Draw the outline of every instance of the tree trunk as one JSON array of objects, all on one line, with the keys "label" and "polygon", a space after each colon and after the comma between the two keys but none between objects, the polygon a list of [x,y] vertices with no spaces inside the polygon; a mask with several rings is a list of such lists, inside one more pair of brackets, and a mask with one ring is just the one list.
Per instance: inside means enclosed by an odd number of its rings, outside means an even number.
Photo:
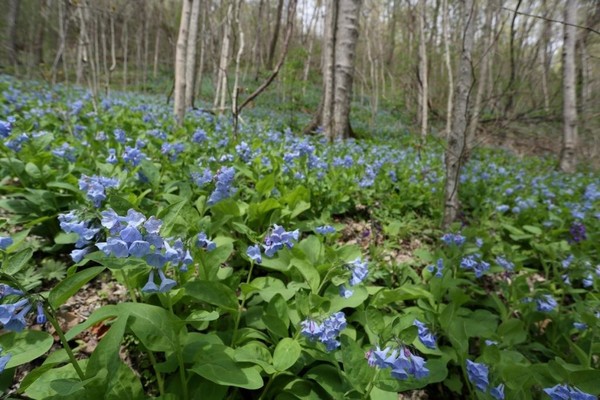
[{"label": "tree trunk", "polygon": [[214,104],[215,107],[219,108],[219,112],[222,112],[225,108],[227,92],[227,74],[230,58],[230,52],[232,29],[232,21],[233,5],[229,4],[226,18],[219,62],[218,66],[216,90]]},{"label": "tree trunk", "polygon": [[17,31],[16,29],[19,11],[20,0],[9,0],[6,21],[6,31],[5,35],[8,62],[12,67],[16,68],[17,62]]},{"label": "tree trunk", "polygon": [[446,133],[445,135],[448,140],[451,130],[452,113],[453,105],[454,88],[452,66],[450,56],[448,32],[448,0],[443,0],[442,9],[442,24],[444,51],[444,58],[447,71],[448,81],[447,111],[446,122]]},{"label": "tree trunk", "polygon": [[188,33],[192,2],[192,0],[184,0],[182,10],[179,32],[176,48],[175,71],[174,98],[174,112],[177,122],[181,125],[184,119],[186,110],[185,101],[186,83],[185,79],[186,75],[186,56]]},{"label": "tree trunk", "polygon": [[[68,18],[64,18],[64,4],[63,0],[58,0],[58,25],[59,43],[58,48],[52,67],[52,85],[56,84],[57,76],[57,70],[59,62],[62,60],[64,66],[66,64],[64,60],[65,55],[66,37],[66,33],[68,26]],[[65,75],[64,79],[67,79],[66,73]]]},{"label": "tree trunk", "polygon": [[576,169],[577,127],[576,92],[575,46],[576,42],[576,29],[574,25],[577,23],[577,1],[573,0],[565,3],[565,22],[570,25],[564,25],[563,66],[563,117],[564,121],[562,147],[560,161],[560,169],[565,172],[573,173]]},{"label": "tree trunk", "polygon": [[276,15],[275,20],[275,25],[269,48],[267,63],[267,69],[270,70],[272,69],[273,61],[277,43],[279,35],[284,0],[279,0],[278,3]]},{"label": "tree trunk", "polygon": [[123,90],[127,90],[128,80],[128,23],[129,17],[125,15],[123,26],[122,36],[123,50]]},{"label": "tree trunk", "polygon": [[428,128],[428,71],[426,47],[425,32],[425,0],[419,0],[419,55],[418,59],[419,81],[420,85],[419,92],[419,118],[421,126],[421,138],[424,139],[426,137]]},{"label": "tree trunk", "polygon": [[444,212],[442,225],[445,230],[457,219],[460,207],[458,194],[460,171],[465,161],[467,148],[466,139],[467,134],[469,94],[472,86],[472,53],[475,28],[473,0],[460,0],[463,7],[463,29],[462,43],[457,80],[454,95],[451,130],[445,155],[445,162],[446,168],[445,175]]},{"label": "tree trunk", "polygon": [[185,105],[186,109],[191,107],[193,99],[195,87],[194,79],[196,70],[195,66],[196,62],[196,52],[197,44],[198,26],[200,6],[200,0],[193,0],[189,24],[189,29],[187,43],[186,59],[185,80],[186,84],[185,91]]}]

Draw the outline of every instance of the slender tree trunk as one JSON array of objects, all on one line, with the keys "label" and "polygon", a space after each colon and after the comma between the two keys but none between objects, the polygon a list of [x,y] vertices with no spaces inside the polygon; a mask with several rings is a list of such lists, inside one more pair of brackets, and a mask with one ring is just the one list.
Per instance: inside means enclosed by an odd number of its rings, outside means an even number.
[{"label": "slender tree trunk", "polygon": [[128,19],[127,14],[124,19],[123,26],[122,36],[123,50],[123,90],[127,90],[128,80],[128,38],[129,40],[128,33]]},{"label": "slender tree trunk", "polygon": [[428,129],[428,71],[426,47],[425,32],[425,0],[419,0],[419,55],[418,59],[419,69],[419,81],[420,85],[419,96],[419,118],[421,126],[421,138],[424,139],[426,137]]},{"label": "slender tree trunk", "polygon": [[36,67],[44,63],[44,39],[46,31],[46,24],[48,16],[48,0],[42,0],[40,3],[40,18],[38,26],[36,28],[36,34],[34,46],[34,64]]},{"label": "slender tree trunk", "polygon": [[576,169],[577,127],[576,90],[575,46],[576,42],[576,29],[573,25],[577,24],[577,1],[573,0],[565,3],[565,22],[570,25],[564,25],[563,66],[563,116],[564,122],[562,147],[560,161],[560,169],[565,172],[573,173]]},{"label": "slender tree trunk", "polygon": [[151,12],[148,6],[145,6],[144,9],[143,34],[143,43],[144,41],[143,50],[143,76],[142,83],[143,91],[146,92],[146,84],[148,75],[149,55],[149,40],[150,42],[149,33],[149,20]]},{"label": "slender tree trunk", "polygon": [[184,0],[182,10],[179,32],[176,49],[175,72],[174,97],[174,112],[177,122],[181,125],[184,119],[186,110],[185,101],[186,83],[185,79],[186,75],[186,59],[187,41],[189,36],[188,32],[192,5],[192,0]]},{"label": "slender tree trunk", "polygon": [[470,155],[472,149],[474,144],[482,106],[483,97],[486,85],[486,80],[488,76],[489,56],[492,46],[494,38],[492,27],[493,11],[498,8],[495,0],[490,0],[487,5],[486,10],[486,15],[482,33],[482,48],[477,81],[477,85],[475,99],[471,113],[468,128],[468,132],[466,142],[468,150],[466,154]]},{"label": "slender tree trunk", "polygon": [[448,139],[450,135],[451,129],[453,102],[454,90],[453,73],[450,55],[448,31],[448,0],[443,0],[442,9],[443,7],[442,16],[442,23],[444,51],[444,59],[447,71],[448,89],[447,105],[446,124],[446,138]]},{"label": "slender tree trunk", "polygon": [[239,109],[238,111],[239,87],[239,82],[240,68],[241,58],[244,50],[245,44],[245,39],[244,32],[240,23],[239,17],[241,9],[243,4],[243,0],[239,0],[236,10],[235,15],[235,23],[238,29],[239,41],[238,47],[238,51],[235,60],[235,64],[234,83],[232,93],[232,112],[234,120],[234,135],[238,136],[237,135],[238,131]]},{"label": "slender tree trunk", "polygon": [[227,74],[230,58],[230,52],[232,29],[232,21],[233,5],[229,3],[224,30],[223,39],[218,67],[217,78],[217,83],[214,106],[217,107],[221,113],[225,108],[227,92]]},{"label": "slender tree trunk", "polygon": [[[56,84],[58,64],[62,60],[64,66],[65,64],[64,57],[66,42],[66,29],[68,25],[68,18],[64,18],[64,4],[63,0],[58,0],[58,25],[59,43],[58,48],[52,67],[52,85]],[[67,79],[66,75],[64,79]]]},{"label": "slender tree trunk", "polygon": [[209,10],[209,4],[205,4],[202,8],[202,38],[200,44],[200,57],[197,70],[196,87],[196,95],[192,102],[193,104],[196,97],[200,97],[202,90],[203,81],[204,75],[204,67],[207,49],[206,43],[208,39],[207,38],[210,34],[209,29],[207,29],[207,15]]},{"label": "slender tree trunk", "polygon": [[270,70],[272,69],[274,56],[277,44],[281,22],[283,6],[284,0],[279,0],[278,3],[275,20],[275,25],[273,33],[271,39],[269,47],[269,51],[267,61],[267,69]]},{"label": "slender tree trunk", "polygon": [[16,30],[19,11],[20,0],[9,0],[7,13],[6,20],[6,31],[5,35],[7,54],[8,61],[10,65],[16,69],[18,61],[17,56],[17,30]]},{"label": "slender tree trunk", "polygon": [[467,146],[466,140],[467,136],[469,94],[472,86],[472,55],[475,27],[474,15],[475,15],[473,0],[460,0],[463,10],[463,28],[462,45],[458,73],[458,77],[455,89],[452,116],[451,132],[445,154],[445,161],[446,169],[444,199],[444,212],[442,226],[446,229],[456,220],[459,214],[460,204],[458,195],[460,171],[465,161]]},{"label": "slender tree trunk", "polygon": [[544,21],[544,27],[542,30],[542,53],[542,69],[542,91],[544,99],[544,109],[546,114],[550,114],[550,96],[548,86],[548,81],[551,61],[548,55],[548,44],[551,34],[551,28],[550,21]]},{"label": "slender tree trunk", "polygon": [[264,0],[259,0],[256,27],[255,39],[253,44],[252,53],[252,57],[255,69],[254,75],[254,79],[258,80],[259,73],[262,65],[263,65],[262,48],[261,42],[262,40],[262,33],[263,23],[262,25],[264,10]]},{"label": "slender tree trunk", "polygon": [[190,17],[188,37],[187,44],[186,59],[185,80],[186,84],[185,91],[185,105],[186,109],[191,107],[192,105],[195,88],[194,80],[196,71],[196,53],[197,43],[198,27],[200,7],[200,0],[193,0]]}]

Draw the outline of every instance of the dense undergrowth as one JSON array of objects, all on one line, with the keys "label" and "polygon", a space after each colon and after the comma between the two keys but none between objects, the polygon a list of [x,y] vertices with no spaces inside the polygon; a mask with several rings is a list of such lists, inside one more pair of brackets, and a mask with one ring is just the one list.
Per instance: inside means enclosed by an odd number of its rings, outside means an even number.
[{"label": "dense undergrowth", "polygon": [[[502,151],[478,150],[461,174],[463,214],[451,233],[439,231],[443,177],[443,146],[435,139],[420,147],[402,129],[380,126],[379,139],[328,143],[319,137],[304,137],[285,127],[285,115],[258,106],[244,115],[239,135],[234,136],[229,119],[198,110],[189,113],[182,127],[176,127],[169,108],[152,96],[117,94],[96,103],[83,91],[59,87],[52,88],[0,78],[0,247],[3,256],[0,319],[5,331],[0,337],[3,388],[11,387],[17,368],[35,360],[34,368],[17,384],[19,394],[28,398],[159,398],[398,399],[398,393],[422,388],[431,399],[482,399],[595,398],[599,393],[599,258],[600,181],[592,171],[568,176],[555,171],[553,159],[519,158]],[[106,272],[129,290],[129,301],[98,307],[86,321],[62,334],[55,312],[84,285]],[[91,356],[65,346],[82,332],[101,324],[108,329]],[[132,359],[145,358],[147,366],[125,364],[120,354],[125,348]],[[347,225],[365,227],[352,238]]]}]

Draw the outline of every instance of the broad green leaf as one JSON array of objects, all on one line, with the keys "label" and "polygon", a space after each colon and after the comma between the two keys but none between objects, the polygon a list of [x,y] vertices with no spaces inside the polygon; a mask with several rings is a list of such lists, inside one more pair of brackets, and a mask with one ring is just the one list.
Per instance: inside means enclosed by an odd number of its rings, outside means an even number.
[{"label": "broad green leaf", "polygon": [[101,267],[93,267],[84,269],[80,271],[60,282],[49,292],[48,300],[53,308],[58,308],[63,304],[84,285],[106,269],[103,266]]},{"label": "broad green leaf", "polygon": [[3,262],[1,271],[9,275],[14,275],[23,269],[27,263],[31,258],[33,254],[33,249],[28,247],[28,248],[23,249],[16,253],[12,254]]},{"label": "broad green leaf", "polygon": [[162,219],[163,223],[161,230],[161,234],[166,237],[170,235],[177,219],[183,208],[187,203],[187,199],[183,199],[168,206],[164,209],[158,214],[158,218]]},{"label": "broad green leaf", "polygon": [[204,378],[220,385],[241,387],[246,389],[255,390],[261,388],[264,384],[260,374],[255,367],[242,367],[236,363],[233,357],[234,350],[223,345],[213,344],[206,347],[196,355],[196,361],[189,371],[196,373]]},{"label": "broad green leaf", "polygon": [[[62,379],[67,379],[80,380],[73,366],[70,363],[58,368],[49,369],[41,375],[25,390],[25,395],[30,398],[36,400],[42,400],[49,399],[58,394],[59,393],[50,386],[52,382]],[[61,400],[80,400],[84,397],[81,395],[82,391],[68,396],[61,397]],[[81,360],[79,361],[81,368],[86,368],[87,360]]]},{"label": "broad green leaf", "polygon": [[183,324],[166,310],[160,307],[141,303],[121,303],[117,305],[120,318],[130,317],[128,327],[147,349],[153,351],[179,351],[179,340],[178,336]]},{"label": "broad green leaf", "polygon": [[43,355],[51,348],[54,342],[53,336],[46,332],[31,330],[25,330],[21,332],[8,332],[0,336],[0,346],[3,350],[2,356],[10,353],[11,357],[6,366],[7,369],[12,368],[30,362]]},{"label": "broad green leaf", "polygon": [[306,261],[296,258],[291,258],[291,265],[295,267],[303,276],[313,292],[316,292],[319,286],[320,282],[320,277],[319,273],[316,269],[310,262]]},{"label": "broad green leaf", "polygon": [[288,369],[293,366],[300,356],[301,352],[301,347],[299,343],[295,340],[290,338],[283,338],[277,345],[274,352],[273,359],[273,365],[276,370],[280,371],[284,371]]},{"label": "broad green leaf", "polygon": [[236,295],[234,291],[230,287],[219,282],[209,281],[192,281],[187,283],[184,287],[186,295],[190,296],[199,301],[218,306],[230,312],[237,312],[239,307]]}]

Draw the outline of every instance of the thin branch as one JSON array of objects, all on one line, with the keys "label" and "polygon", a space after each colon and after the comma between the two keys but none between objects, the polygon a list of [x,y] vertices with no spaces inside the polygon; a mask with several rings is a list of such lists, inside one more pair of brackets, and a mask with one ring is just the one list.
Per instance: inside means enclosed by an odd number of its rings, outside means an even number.
[{"label": "thin branch", "polygon": [[599,31],[587,26],[583,26],[575,24],[568,23],[564,21],[558,20],[553,19],[537,15],[525,13],[502,6],[501,9],[525,16],[540,19],[551,22],[553,22],[568,26],[572,26],[577,28],[586,30],[595,34],[600,35],[600,31]]}]

